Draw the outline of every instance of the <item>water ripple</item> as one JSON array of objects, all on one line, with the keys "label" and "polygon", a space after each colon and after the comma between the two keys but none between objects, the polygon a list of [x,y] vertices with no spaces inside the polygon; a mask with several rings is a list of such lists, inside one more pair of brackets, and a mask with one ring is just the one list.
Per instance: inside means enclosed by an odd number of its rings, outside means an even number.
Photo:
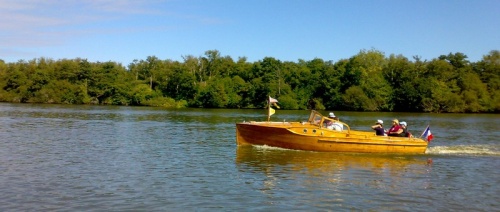
[{"label": "water ripple", "polygon": [[[0,211],[243,211],[281,211],[288,210],[317,211],[356,210],[395,211],[451,210],[494,211],[500,207],[498,203],[500,170],[493,167],[500,167],[496,134],[489,135],[480,130],[480,140],[470,140],[475,135],[459,135],[466,122],[474,123],[477,127],[494,131],[498,129],[484,126],[483,122],[498,122],[496,117],[460,115],[460,119],[427,115],[403,114],[414,126],[423,125],[432,119],[435,136],[427,155],[413,155],[334,154],[287,150],[269,147],[236,147],[234,122],[263,116],[259,110],[167,110],[154,108],[10,104],[0,104]],[[374,120],[365,113],[340,113],[345,120],[351,120],[362,128],[364,121],[368,124]],[[305,111],[283,111],[280,119],[301,120]],[[392,118],[396,114],[386,114]]]}]

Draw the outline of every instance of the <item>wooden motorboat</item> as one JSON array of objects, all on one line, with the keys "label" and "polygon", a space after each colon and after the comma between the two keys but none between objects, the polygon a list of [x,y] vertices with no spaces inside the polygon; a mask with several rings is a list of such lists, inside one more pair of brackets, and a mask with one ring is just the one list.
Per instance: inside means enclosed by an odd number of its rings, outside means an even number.
[{"label": "wooden motorboat", "polygon": [[[312,110],[307,122],[285,122],[255,121],[236,123],[236,141],[238,145],[265,145],[275,147],[297,150],[328,152],[347,152],[370,153],[425,153],[428,142],[420,138],[408,137],[376,136],[374,131],[367,131],[351,130],[348,124],[329,118],[316,111]],[[339,131],[327,128],[326,122],[335,122],[343,126],[343,130]]]}]

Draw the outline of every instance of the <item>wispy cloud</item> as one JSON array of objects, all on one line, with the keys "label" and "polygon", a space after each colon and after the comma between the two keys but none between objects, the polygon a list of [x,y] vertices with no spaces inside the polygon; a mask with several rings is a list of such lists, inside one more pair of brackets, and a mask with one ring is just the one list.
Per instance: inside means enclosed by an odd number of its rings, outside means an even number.
[{"label": "wispy cloud", "polygon": [[162,13],[153,7],[153,6],[166,1],[151,1],[123,0],[119,1],[113,0],[98,0],[96,1],[91,1],[86,5],[87,9],[109,13],[130,14],[159,14]]},{"label": "wispy cloud", "polygon": [[[92,35],[114,35],[128,33],[153,32],[184,29],[204,25],[218,25],[227,23],[226,21],[213,17],[207,17],[194,12],[176,10],[175,6],[179,6],[178,1],[174,0],[150,0],[146,1],[128,0],[67,0],[63,1],[57,0],[0,0],[0,38],[0,57],[5,57],[22,54],[26,54],[26,57],[31,57],[40,51],[47,47],[58,47],[71,44],[79,39]],[[146,19],[150,22],[142,22]]]},{"label": "wispy cloud", "polygon": [[1,60],[5,58],[1,58],[2,57],[8,57],[6,56],[15,57],[24,57],[29,56],[27,57],[32,57],[34,56],[33,52],[26,51],[22,51],[13,49],[8,49],[0,48],[0,59]]},{"label": "wispy cloud", "polygon": [[[6,49],[16,47],[33,48],[44,46],[59,45],[67,41],[71,37],[88,34],[90,32],[95,32],[101,28],[99,23],[121,20],[134,15],[146,14],[150,15],[162,13],[155,9],[155,5],[165,1],[145,1],[123,0],[118,1],[112,0],[93,0],[89,1],[81,0],[70,0],[66,1],[50,0],[0,0],[0,30],[0,46],[2,47],[0,55],[5,55],[18,51]],[[109,28],[105,29],[109,32]]]}]

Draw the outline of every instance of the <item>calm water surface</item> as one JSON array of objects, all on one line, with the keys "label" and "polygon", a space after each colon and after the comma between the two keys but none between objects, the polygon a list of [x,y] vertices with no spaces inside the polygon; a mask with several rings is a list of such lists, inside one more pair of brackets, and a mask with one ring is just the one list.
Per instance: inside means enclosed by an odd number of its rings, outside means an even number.
[{"label": "calm water surface", "polygon": [[[349,123],[353,129],[368,129],[378,118],[388,123],[394,118],[406,121],[413,134],[419,135],[430,124],[434,139],[425,155],[388,155],[321,153],[257,147],[237,147],[235,143],[235,123],[245,120],[264,120],[263,110],[221,110],[193,109],[173,110],[143,107],[75,106],[0,103],[0,211],[235,211],[282,211],[286,210],[335,211],[367,210],[382,211],[500,211],[500,114],[433,114],[411,113],[362,113],[335,111],[342,121]],[[305,121],[310,111],[279,111],[271,118],[276,121]]]}]

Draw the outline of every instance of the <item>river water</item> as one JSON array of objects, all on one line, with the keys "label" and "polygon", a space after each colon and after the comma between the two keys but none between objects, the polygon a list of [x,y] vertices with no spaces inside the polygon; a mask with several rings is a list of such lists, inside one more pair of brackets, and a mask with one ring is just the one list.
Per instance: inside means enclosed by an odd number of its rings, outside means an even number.
[{"label": "river water", "polygon": [[[408,122],[410,131],[419,136],[428,124],[434,137],[424,155],[351,154],[307,152],[264,147],[237,147],[235,140],[235,122],[266,119],[263,110],[184,109],[176,110],[146,107],[79,106],[0,103],[0,211],[269,211],[301,210],[306,211],[343,211],[360,210],[385,211],[500,211],[500,114],[367,113],[335,111],[336,115],[354,129],[367,129],[379,118],[388,124],[394,117]],[[310,111],[293,111],[277,110],[272,121],[305,121]],[[320,111],[325,114],[331,111]]]}]

